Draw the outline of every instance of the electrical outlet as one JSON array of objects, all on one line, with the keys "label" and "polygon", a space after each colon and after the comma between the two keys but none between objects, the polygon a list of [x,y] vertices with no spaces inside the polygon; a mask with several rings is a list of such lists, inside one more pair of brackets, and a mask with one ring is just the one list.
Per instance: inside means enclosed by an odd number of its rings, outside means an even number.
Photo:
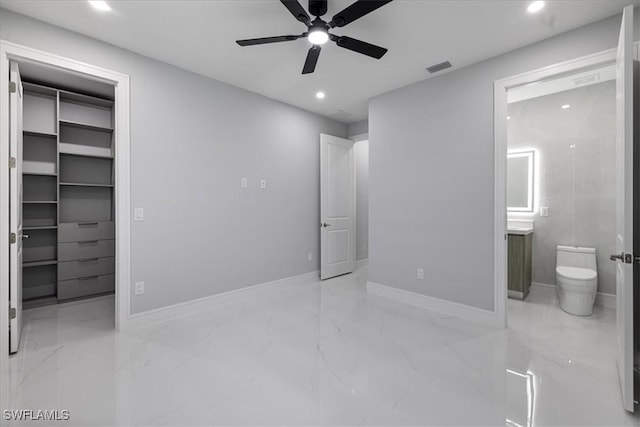
[{"label": "electrical outlet", "polygon": [[424,278],[424,269],[422,268],[418,268],[417,271],[417,279],[423,280]]},{"label": "electrical outlet", "polygon": [[266,189],[267,187],[267,183],[266,179],[262,179],[260,182],[260,188],[262,189]]},{"label": "electrical outlet", "polygon": [[312,261],[313,257],[313,256],[312,252],[309,252],[307,257],[307,261]]},{"label": "electrical outlet", "polygon": [[241,178],[241,188],[245,189],[248,188],[248,182],[247,178]]},{"label": "electrical outlet", "polygon": [[139,295],[143,295],[144,293],[144,287],[145,283],[143,282],[136,282],[135,285],[134,292],[136,296]]},{"label": "electrical outlet", "polygon": [[549,215],[549,207],[540,207],[540,216],[543,217],[548,217]]}]

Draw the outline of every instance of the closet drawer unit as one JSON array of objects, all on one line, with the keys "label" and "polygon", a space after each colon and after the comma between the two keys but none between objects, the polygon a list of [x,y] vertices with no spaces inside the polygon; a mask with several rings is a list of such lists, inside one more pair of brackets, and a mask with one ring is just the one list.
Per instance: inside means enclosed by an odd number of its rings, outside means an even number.
[{"label": "closet drawer unit", "polygon": [[101,275],[90,277],[79,278],[70,280],[60,281],[58,282],[57,293],[58,300],[64,300],[92,295],[109,292],[113,292],[115,288],[115,274],[110,274],[108,275]]},{"label": "closet drawer unit", "polygon": [[63,243],[58,243],[58,261],[71,261],[81,259],[94,258],[111,257],[115,257],[115,240],[86,240],[88,241],[83,241]]},{"label": "closet drawer unit", "polygon": [[100,240],[115,239],[115,229],[114,222],[80,222],[78,223],[60,223],[58,233],[58,241],[62,243],[65,242],[72,242],[96,240]]},{"label": "closet drawer unit", "polygon": [[58,281],[95,276],[101,275],[110,274],[115,272],[115,257],[109,257],[107,258],[95,258],[81,259],[73,261],[58,262]]}]

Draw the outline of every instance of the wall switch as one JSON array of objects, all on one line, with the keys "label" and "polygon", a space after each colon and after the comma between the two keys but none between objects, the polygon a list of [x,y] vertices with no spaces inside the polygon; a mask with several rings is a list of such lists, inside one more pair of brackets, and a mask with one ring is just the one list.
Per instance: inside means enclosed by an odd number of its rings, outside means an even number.
[{"label": "wall switch", "polygon": [[144,212],[143,208],[135,208],[134,211],[134,221],[143,221],[144,219]]},{"label": "wall switch", "polygon": [[262,179],[260,182],[260,187],[261,189],[265,189],[267,188],[267,184],[266,179]]},{"label": "wall switch", "polygon": [[241,188],[245,189],[248,188],[248,179],[246,178],[241,178]]},{"label": "wall switch", "polygon": [[543,217],[548,217],[549,215],[549,207],[541,207],[540,210],[540,216]]},{"label": "wall switch", "polygon": [[144,282],[136,282],[135,284],[134,291],[135,295],[143,295],[144,293]]},{"label": "wall switch", "polygon": [[313,256],[312,252],[309,252],[307,257],[307,261],[312,261],[313,257]]},{"label": "wall switch", "polygon": [[424,269],[422,268],[418,268],[417,271],[417,279],[423,280],[424,278]]}]

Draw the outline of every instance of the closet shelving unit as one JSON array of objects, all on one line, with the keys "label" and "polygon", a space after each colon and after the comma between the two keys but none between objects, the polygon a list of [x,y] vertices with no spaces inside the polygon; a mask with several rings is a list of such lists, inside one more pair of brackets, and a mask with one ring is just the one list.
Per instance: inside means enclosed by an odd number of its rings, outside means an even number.
[{"label": "closet shelving unit", "polygon": [[23,242],[23,299],[26,307],[100,295],[114,291],[115,253],[113,139],[113,101],[32,83],[24,82],[23,137],[23,220],[24,234],[29,236]]}]

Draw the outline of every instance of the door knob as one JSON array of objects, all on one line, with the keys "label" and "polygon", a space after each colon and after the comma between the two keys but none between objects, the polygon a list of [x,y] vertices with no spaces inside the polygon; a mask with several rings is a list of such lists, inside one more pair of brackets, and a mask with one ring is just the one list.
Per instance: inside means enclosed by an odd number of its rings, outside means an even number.
[{"label": "door knob", "polygon": [[640,263],[640,256],[631,254],[629,254],[622,252],[621,254],[617,255],[614,254],[609,256],[611,261],[615,261],[619,260],[624,263],[629,264],[636,264]]},{"label": "door knob", "polygon": [[327,223],[321,223],[321,227],[326,228],[326,227],[330,227],[331,225]]},{"label": "door knob", "polygon": [[24,240],[29,239],[29,235],[27,234],[22,234],[22,239]]}]

